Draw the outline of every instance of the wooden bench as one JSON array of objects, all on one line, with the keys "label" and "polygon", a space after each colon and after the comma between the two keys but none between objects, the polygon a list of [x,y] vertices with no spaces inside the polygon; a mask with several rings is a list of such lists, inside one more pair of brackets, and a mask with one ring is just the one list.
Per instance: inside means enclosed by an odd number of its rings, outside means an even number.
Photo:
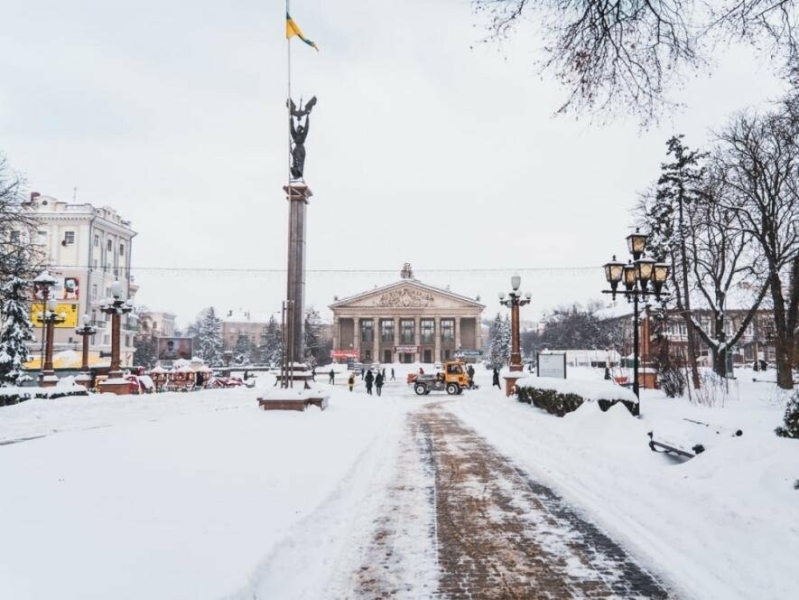
[{"label": "wooden bench", "polygon": [[648,434],[650,438],[649,446],[652,451],[663,452],[670,454],[674,454],[688,458],[692,458],[705,451],[705,447],[701,444],[697,444],[690,446],[680,442],[663,438],[655,438],[654,432],[650,431]]},{"label": "wooden bench", "polygon": [[316,397],[302,398],[295,399],[293,398],[257,398],[259,406],[265,410],[287,410],[304,411],[307,407],[312,405],[319,407],[322,411],[328,407],[329,396],[314,396]]}]

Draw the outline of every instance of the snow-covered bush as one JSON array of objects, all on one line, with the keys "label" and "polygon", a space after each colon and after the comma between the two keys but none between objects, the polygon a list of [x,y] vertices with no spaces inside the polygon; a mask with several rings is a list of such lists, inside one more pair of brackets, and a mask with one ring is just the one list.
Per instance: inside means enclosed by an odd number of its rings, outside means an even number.
[{"label": "snow-covered bush", "polygon": [[784,416],[784,425],[775,429],[775,433],[779,436],[788,438],[799,439],[799,391],[796,391],[788,402]]},{"label": "snow-covered bush", "polygon": [[[575,411],[586,401],[584,397],[574,392],[562,391],[540,388],[529,385],[520,386],[516,384],[517,396],[518,401],[531,404],[552,414],[562,417],[567,413]],[[619,402],[623,403],[631,413],[635,414],[635,403],[630,400],[620,399],[598,399],[597,403],[603,412],[608,410],[612,406]]]},{"label": "snow-covered bush", "polygon": [[8,406],[17,404],[31,398],[31,393],[20,388],[14,387],[6,387],[4,388],[0,388],[0,406]]},{"label": "snow-covered bush", "polygon": [[665,368],[661,368],[659,377],[660,381],[660,387],[669,398],[682,397],[684,394],[687,382],[685,375],[679,367],[670,365]]}]

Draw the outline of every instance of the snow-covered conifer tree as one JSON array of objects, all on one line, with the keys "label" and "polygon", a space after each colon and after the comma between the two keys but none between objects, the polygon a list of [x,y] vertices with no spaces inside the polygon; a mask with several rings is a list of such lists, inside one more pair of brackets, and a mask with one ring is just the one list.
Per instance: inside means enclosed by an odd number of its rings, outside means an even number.
[{"label": "snow-covered conifer tree", "polygon": [[261,363],[278,365],[282,362],[283,343],[283,339],[280,327],[272,315],[262,334],[261,347],[262,345]]},{"label": "snow-covered conifer tree", "polygon": [[506,364],[510,355],[509,335],[510,331],[509,321],[506,326],[507,318],[504,322],[499,312],[498,312],[490,329],[489,338],[488,363],[491,368],[499,369]]},{"label": "snow-covered conifer tree", "polygon": [[210,307],[205,312],[201,321],[197,341],[199,348],[196,353],[204,362],[210,366],[219,365],[223,363],[223,342],[221,334],[221,319],[217,317],[214,308]]},{"label": "snow-covered conifer tree", "polygon": [[25,374],[23,365],[30,357],[26,342],[35,340],[32,333],[33,326],[29,319],[26,302],[30,295],[30,283],[26,280],[16,276],[11,276],[2,287],[2,292],[4,299],[0,312],[2,319],[2,330],[0,334],[0,385],[18,385],[30,377]]}]

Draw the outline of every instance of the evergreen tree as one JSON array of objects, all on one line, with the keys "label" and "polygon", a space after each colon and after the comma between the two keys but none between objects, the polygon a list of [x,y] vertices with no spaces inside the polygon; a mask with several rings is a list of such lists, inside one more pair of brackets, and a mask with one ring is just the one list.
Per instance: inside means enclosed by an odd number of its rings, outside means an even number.
[{"label": "evergreen tree", "polygon": [[784,417],[784,425],[777,428],[775,432],[778,436],[790,438],[799,439],[799,391],[795,391],[787,405]]},{"label": "evergreen tree", "polygon": [[505,317],[502,323],[500,342],[501,353],[503,358],[503,363],[508,363],[510,359],[512,348],[512,327],[509,313]]},{"label": "evergreen tree", "polygon": [[240,334],[237,339],[236,343],[233,350],[233,362],[238,365],[251,364],[251,359],[252,345],[248,336],[243,334]]},{"label": "evergreen tree", "polygon": [[3,301],[0,313],[2,317],[2,332],[0,332],[0,385],[19,385],[24,381],[31,378],[25,374],[23,364],[30,359],[29,351],[26,342],[34,340],[32,323],[30,322],[26,303],[31,294],[29,281],[12,275],[2,286]]},{"label": "evergreen tree", "polygon": [[278,365],[282,362],[283,344],[283,338],[280,326],[272,315],[261,336],[261,355],[260,362],[269,365]]},{"label": "evergreen tree", "polygon": [[497,313],[490,330],[489,334],[488,367],[499,369],[506,364],[510,356],[510,323],[507,317],[504,322],[499,312]]},{"label": "evergreen tree", "polygon": [[204,362],[210,366],[219,365],[223,364],[223,341],[221,335],[221,319],[217,317],[213,307],[209,307],[202,316],[198,334],[196,339],[198,348],[195,352]]}]

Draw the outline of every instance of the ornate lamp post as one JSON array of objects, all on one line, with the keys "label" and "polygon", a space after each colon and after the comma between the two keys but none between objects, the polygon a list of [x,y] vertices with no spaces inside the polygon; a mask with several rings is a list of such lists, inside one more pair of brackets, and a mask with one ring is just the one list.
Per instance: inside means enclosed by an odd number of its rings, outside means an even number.
[{"label": "ornate lamp post", "polygon": [[89,316],[84,314],[82,317],[83,326],[75,330],[76,334],[82,337],[82,364],[81,368],[82,372],[75,379],[76,383],[84,384],[88,388],[91,381],[91,376],[89,372],[89,336],[94,335],[96,330],[91,324],[91,320]]},{"label": "ornate lamp post", "polygon": [[[44,369],[47,339],[47,327],[44,318],[47,311],[47,305],[50,294],[50,290],[56,285],[56,280],[51,276],[47,270],[45,270],[33,280],[35,294],[41,297],[42,303],[41,311],[39,315],[42,326],[42,340],[40,356],[41,357],[40,370],[40,385],[54,385],[55,381],[53,381],[48,384],[44,384]],[[52,363],[50,366],[52,372]]]},{"label": "ornate lamp post", "polygon": [[[601,292],[611,294],[614,301],[617,294],[623,294],[629,302],[633,302],[633,344],[634,356],[633,391],[639,399],[639,403],[636,407],[635,414],[640,416],[639,363],[639,302],[646,303],[651,295],[660,300],[663,286],[668,277],[670,266],[665,263],[658,263],[652,259],[643,257],[646,244],[647,235],[639,233],[636,228],[636,232],[627,237],[628,248],[634,259],[625,264],[617,260],[615,254],[612,260],[604,265],[605,276],[612,289]],[[624,290],[618,289],[619,282],[624,282]]]},{"label": "ornate lamp post", "polygon": [[[512,345],[509,368],[512,375],[505,376],[506,384],[506,395],[509,395],[517,379],[522,376],[523,368],[520,347],[520,334],[519,307],[531,303],[531,292],[526,292],[523,297],[519,291],[521,280],[520,274],[516,273],[511,278],[511,283],[512,289],[506,300],[504,291],[499,293],[499,298],[500,304],[511,309],[511,323]],[[514,373],[520,373],[515,376]]]},{"label": "ornate lamp post", "polygon": [[118,394],[128,394],[128,383],[122,379],[122,373],[120,367],[120,328],[121,315],[132,312],[133,306],[132,299],[122,300],[122,287],[119,281],[114,281],[111,287],[112,298],[106,298],[101,303],[100,309],[103,313],[111,315],[111,362],[107,380],[100,383],[100,391]]},{"label": "ornate lamp post", "polygon": [[54,328],[55,324],[65,322],[66,315],[56,313],[57,303],[56,299],[49,299],[46,304],[46,309],[42,315],[42,321],[45,325],[46,333],[46,341],[44,365],[42,371],[40,385],[43,387],[50,387],[56,385],[58,378],[55,374],[53,366],[54,332]]}]

